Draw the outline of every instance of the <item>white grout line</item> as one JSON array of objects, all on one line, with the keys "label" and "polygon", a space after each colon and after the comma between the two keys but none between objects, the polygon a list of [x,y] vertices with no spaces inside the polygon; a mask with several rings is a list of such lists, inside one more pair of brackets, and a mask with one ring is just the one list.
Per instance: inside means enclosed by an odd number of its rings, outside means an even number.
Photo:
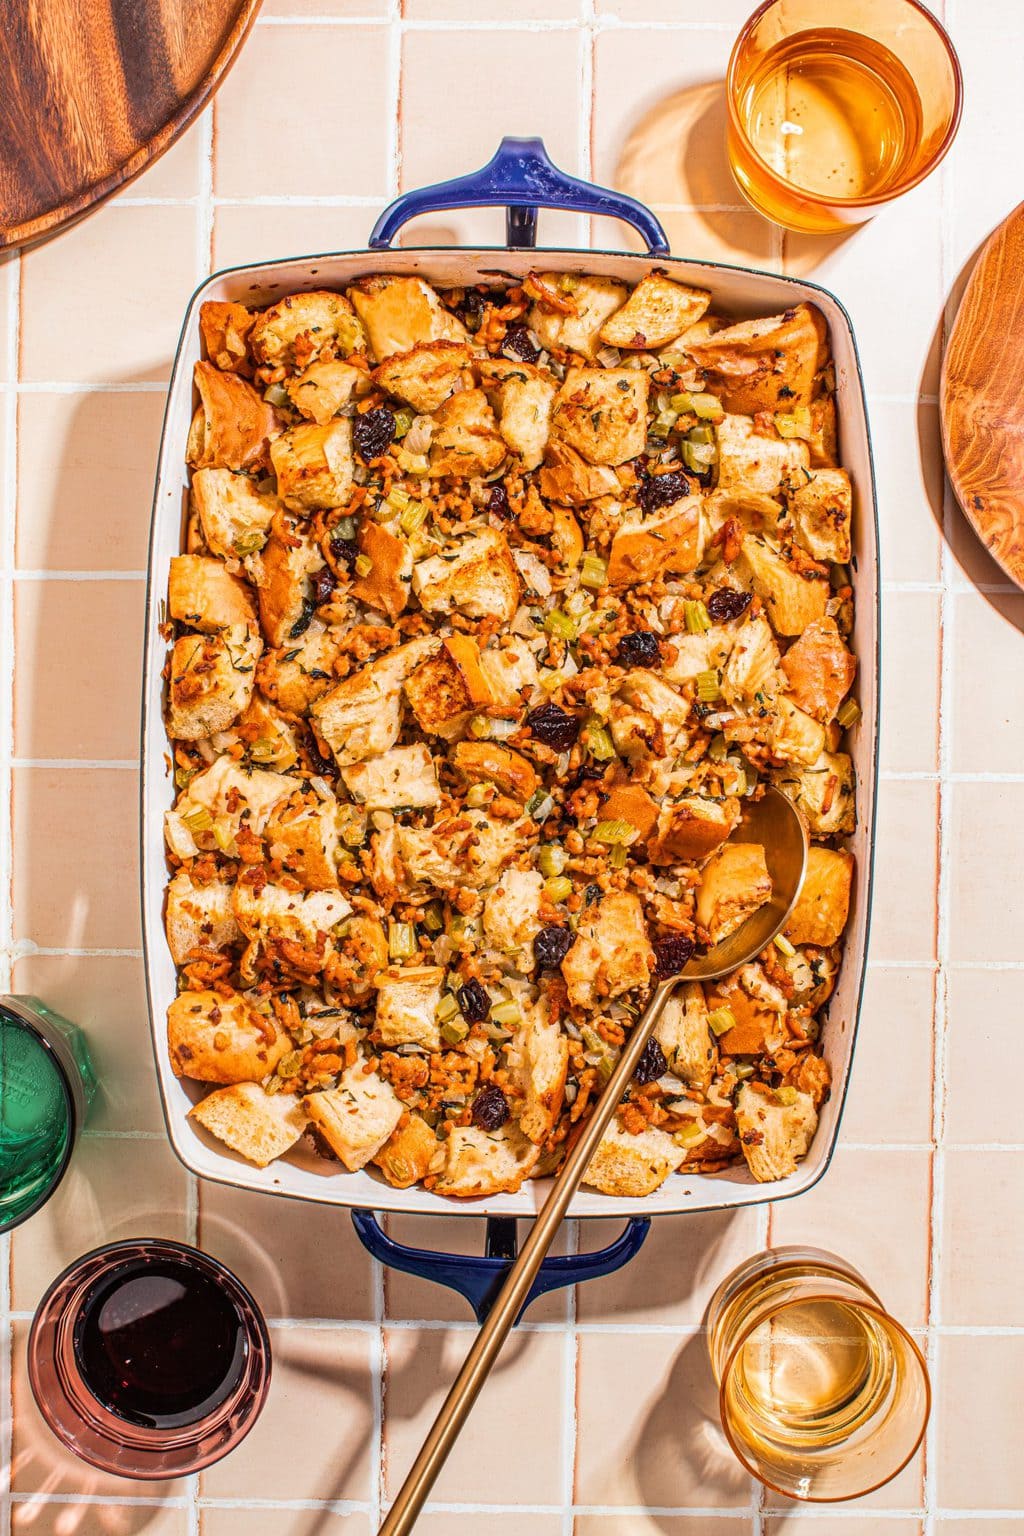
[{"label": "white grout line", "polygon": [[[372,1401],[372,1415],[371,1438],[369,1447],[370,1465],[371,1510],[374,1530],[379,1525],[382,1515],[384,1488],[384,1415],[385,1373],[387,1364],[384,1334],[385,1312],[384,1268],[378,1259],[370,1257],[373,1317],[370,1344],[370,1362]],[[345,1213],[339,1212],[343,1220]]]}]

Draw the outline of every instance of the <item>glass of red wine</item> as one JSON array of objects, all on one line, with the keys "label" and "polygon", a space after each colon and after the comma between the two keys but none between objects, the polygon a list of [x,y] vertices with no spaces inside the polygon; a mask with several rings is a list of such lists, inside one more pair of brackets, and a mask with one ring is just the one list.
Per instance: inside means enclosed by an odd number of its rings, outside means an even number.
[{"label": "glass of red wine", "polygon": [[107,1245],[81,1257],[53,1282],[35,1314],[28,1345],[29,1380],[39,1409],[52,1431],[71,1451],[96,1468],[129,1478],[162,1479],[194,1473],[222,1458],[245,1437],[261,1411],[270,1383],[271,1355],[267,1326],[253,1297],[227,1268],[194,1248],[171,1241],[139,1239]]}]

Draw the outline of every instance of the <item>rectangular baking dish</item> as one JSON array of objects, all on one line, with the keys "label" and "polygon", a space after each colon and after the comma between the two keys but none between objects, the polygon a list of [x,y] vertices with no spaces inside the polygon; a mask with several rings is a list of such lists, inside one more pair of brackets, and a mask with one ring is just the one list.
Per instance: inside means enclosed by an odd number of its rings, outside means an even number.
[{"label": "rectangular baking dish", "polygon": [[[269,304],[291,291],[343,287],[368,273],[419,274],[436,285],[464,285],[501,275],[521,278],[532,268],[559,271],[583,270],[635,283],[652,268],[713,292],[715,308],[737,317],[778,312],[806,300],[817,304],[828,321],[836,370],[841,459],[854,481],[855,646],[862,718],[853,733],[851,746],[858,778],[858,828],[851,842],[857,866],[853,905],[838,987],[829,1005],[823,1039],[834,1083],[809,1154],[793,1176],[774,1185],[757,1185],[742,1165],[714,1175],[674,1176],[645,1200],[617,1199],[582,1190],[569,1211],[575,1217],[649,1217],[672,1212],[722,1209],[793,1196],[813,1186],[826,1170],[835,1146],[850,1070],[864,979],[870,911],[876,791],[879,652],[879,596],[877,522],[871,452],[861,373],[850,319],[834,295],[805,280],[669,256],[663,231],[648,210],[626,198],[557,172],[537,140],[506,140],[489,166],[469,177],[402,197],[381,217],[374,234],[375,248],[264,263],[217,272],[195,291],[186,313],[169,389],[156,481],[149,560],[142,743],[142,886],[144,949],[155,1062],[169,1138],[182,1163],[200,1177],[231,1186],[346,1207],[422,1214],[530,1216],[543,1201],[548,1181],[528,1181],[519,1192],[475,1201],[453,1201],[417,1187],[398,1191],[368,1171],[350,1174],[301,1151],[262,1170],[243,1162],[186,1118],[201,1089],[174,1077],[166,1048],[166,1009],[176,994],[175,970],[164,936],[163,909],[166,880],[163,817],[175,798],[163,718],[165,643],[159,632],[170,558],[181,549],[188,483],[184,452],[194,406],[192,371],[200,355],[198,309],[205,300],[235,300],[251,305]],[[390,240],[407,218],[427,210],[485,204],[508,205],[509,247],[390,249]],[[651,249],[648,255],[531,247],[538,204],[616,215],[639,227]]]}]

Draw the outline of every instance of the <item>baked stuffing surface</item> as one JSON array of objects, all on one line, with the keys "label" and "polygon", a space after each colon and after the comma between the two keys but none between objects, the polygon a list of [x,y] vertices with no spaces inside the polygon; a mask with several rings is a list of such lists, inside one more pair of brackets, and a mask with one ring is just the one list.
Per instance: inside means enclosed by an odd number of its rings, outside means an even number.
[{"label": "baked stuffing surface", "polygon": [[584,274],[533,273],[520,284],[437,291],[419,277],[365,276],[346,291],[297,293],[259,312],[231,303],[203,304],[197,407],[186,451],[192,478],[185,553],[172,560],[168,588],[167,717],[178,797],[165,822],[170,871],[165,924],[181,987],[167,1017],[174,1072],[210,1086],[191,1116],[235,1153],[263,1167],[305,1138],[342,1173],[370,1165],[390,1184],[469,1198],[509,1190],[556,1167],[656,980],[733,931],[772,894],[763,848],[734,839],[742,799],[775,782],[798,803],[813,836],[805,883],[783,938],[724,981],[679,986],[586,1180],[606,1194],[644,1197],[677,1171],[716,1171],[743,1160],[759,1182],[785,1178],[808,1149],[830,1078],[819,1049],[820,1013],[834,986],[853,878],[854,774],[842,736],[854,722],[849,478],[839,463],[827,326],[813,305],[738,323],[714,311],[711,295],[654,271],[635,285]]}]

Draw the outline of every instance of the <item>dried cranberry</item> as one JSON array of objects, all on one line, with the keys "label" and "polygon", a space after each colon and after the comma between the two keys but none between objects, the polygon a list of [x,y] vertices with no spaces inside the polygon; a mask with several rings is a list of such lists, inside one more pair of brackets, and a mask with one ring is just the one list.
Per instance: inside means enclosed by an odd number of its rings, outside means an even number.
[{"label": "dried cranberry", "polygon": [[504,520],[509,520],[514,516],[510,505],[507,490],[503,484],[495,484],[491,489],[487,505],[488,513]]},{"label": "dried cranberry", "polygon": [[655,1081],[668,1071],[668,1065],[662,1047],[652,1035],[647,1041],[634,1072],[634,1081],[641,1085]]},{"label": "dried cranberry", "polygon": [[343,538],[339,535],[332,535],[330,542],[331,553],[336,560],[345,561],[348,565],[353,566],[360,552],[357,540]]},{"label": "dried cranberry", "polygon": [[311,579],[311,597],[315,607],[320,607],[329,600],[334,591],[336,584],[336,578],[332,570],[325,566],[314,574]]},{"label": "dried cranberry", "polygon": [[355,418],[353,433],[356,448],[365,461],[369,462],[383,454],[394,439],[396,428],[395,418],[392,412],[384,406],[367,412]]},{"label": "dried cranberry", "polygon": [[752,600],[752,594],[726,587],[718,589],[709,596],[706,605],[709,616],[716,622],[723,622],[733,620],[741,616]]},{"label": "dried cranberry", "polygon": [[488,1019],[491,1005],[489,996],[482,984],[474,978],[465,983],[458,991],[458,1002],[464,1017],[470,1022],[481,1022]]},{"label": "dried cranberry", "polygon": [[337,771],[334,761],[323,754],[314,733],[310,730],[306,734],[305,747],[310,766],[313,772],[320,777],[334,776]]},{"label": "dried cranberry", "polygon": [[644,512],[650,514],[659,508],[673,504],[690,493],[690,479],[683,471],[670,471],[657,476],[646,476],[640,481],[637,492],[638,500]]},{"label": "dried cranberry", "polygon": [[579,719],[552,702],[548,702],[527,713],[526,724],[538,741],[558,751],[569,751],[577,740],[580,727]]},{"label": "dried cranberry", "polygon": [[693,940],[681,935],[677,935],[660,940],[653,945],[656,958],[656,974],[663,978],[679,974],[684,968],[694,953],[695,946]]},{"label": "dried cranberry", "polygon": [[654,667],[660,659],[660,644],[657,636],[652,631],[636,631],[622,636],[618,643],[615,658],[625,666]]},{"label": "dried cranberry", "polygon": [[534,939],[533,949],[537,965],[543,969],[554,969],[558,967],[574,943],[574,936],[569,928],[558,925],[550,925],[541,929]]},{"label": "dried cranberry", "polygon": [[534,363],[540,354],[540,349],[531,338],[530,334],[526,326],[516,325],[508,328],[503,345],[503,351],[507,353],[511,351],[525,362]]},{"label": "dried cranberry", "polygon": [[570,775],[565,782],[565,791],[567,795],[573,792],[587,782],[603,780],[605,776],[605,769],[585,761],[575,772]]},{"label": "dried cranberry", "polygon": [[475,1098],[472,1108],[472,1120],[474,1124],[487,1131],[499,1130],[509,1118],[510,1112],[508,1101],[500,1088],[495,1084],[487,1084]]}]

